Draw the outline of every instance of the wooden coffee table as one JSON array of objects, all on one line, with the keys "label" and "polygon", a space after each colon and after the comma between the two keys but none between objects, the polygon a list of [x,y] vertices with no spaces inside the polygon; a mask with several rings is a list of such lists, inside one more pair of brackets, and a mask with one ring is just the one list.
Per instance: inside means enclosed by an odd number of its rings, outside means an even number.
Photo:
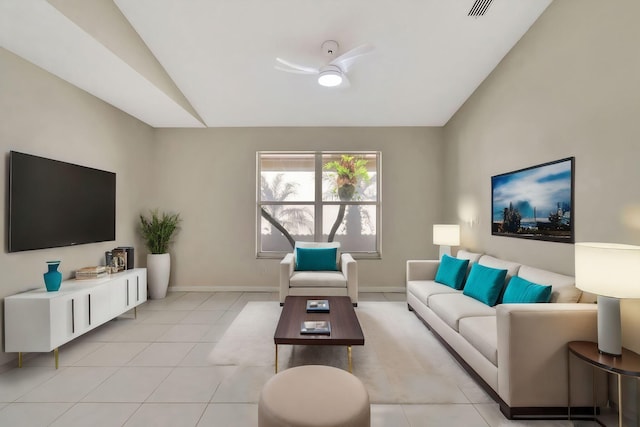
[{"label": "wooden coffee table", "polygon": [[[274,336],[275,350],[275,372],[278,373],[278,345],[322,345],[347,346],[348,367],[350,373],[352,371],[352,354],[351,345],[364,345],[364,336],[350,299],[346,296],[287,296],[282,311]],[[328,321],[331,325],[331,335],[307,335],[300,332],[302,322],[307,321]],[[306,313],[306,303],[307,299],[325,299],[329,301],[330,313]]]}]

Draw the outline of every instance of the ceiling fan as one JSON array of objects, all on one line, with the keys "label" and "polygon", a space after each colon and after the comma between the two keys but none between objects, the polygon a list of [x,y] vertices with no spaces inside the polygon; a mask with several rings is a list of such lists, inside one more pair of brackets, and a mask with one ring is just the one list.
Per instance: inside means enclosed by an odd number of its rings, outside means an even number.
[{"label": "ceiling fan", "polygon": [[319,68],[297,64],[278,57],[275,59],[280,65],[276,65],[275,68],[281,71],[298,74],[318,75],[318,83],[323,86],[328,87],[334,87],[338,86],[349,87],[349,82],[346,75],[355,61],[362,56],[369,54],[375,49],[371,44],[364,44],[354,48],[336,57],[339,46],[337,41],[329,40],[322,43],[322,50],[325,56],[332,58],[328,64]]}]

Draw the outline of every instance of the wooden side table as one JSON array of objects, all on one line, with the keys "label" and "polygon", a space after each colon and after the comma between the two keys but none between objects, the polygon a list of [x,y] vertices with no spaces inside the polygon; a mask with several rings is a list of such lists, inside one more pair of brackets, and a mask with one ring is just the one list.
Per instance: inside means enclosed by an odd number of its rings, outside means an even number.
[{"label": "wooden side table", "polygon": [[[621,356],[615,357],[608,355],[601,354],[598,350],[597,343],[585,341],[573,341],[568,344],[569,353],[568,351],[569,363],[572,354],[594,368],[616,375],[617,379],[618,409],[618,426],[623,427],[622,400],[622,376],[640,378],[640,355],[632,351],[623,348]],[[571,392],[570,369],[568,369],[569,374],[568,391],[568,418],[571,419]],[[595,389],[594,392],[594,419],[596,419],[596,415]]]}]

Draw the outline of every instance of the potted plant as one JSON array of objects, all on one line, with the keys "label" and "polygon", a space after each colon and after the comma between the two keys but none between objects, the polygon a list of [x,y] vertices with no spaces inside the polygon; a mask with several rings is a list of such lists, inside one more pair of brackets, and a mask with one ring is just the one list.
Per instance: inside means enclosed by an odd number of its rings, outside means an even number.
[{"label": "potted plant", "polygon": [[356,186],[359,179],[364,179],[367,183],[370,179],[367,168],[368,161],[363,158],[357,158],[354,156],[343,154],[339,160],[328,162],[322,167],[326,170],[333,170],[337,174],[336,181],[336,190],[341,201],[348,201],[352,200],[355,194]]},{"label": "potted plant", "polygon": [[160,299],[166,296],[169,281],[170,271],[170,257],[168,250],[172,237],[176,231],[181,220],[179,214],[172,214],[164,212],[160,215],[157,209],[150,211],[150,218],[140,214],[140,231],[149,252],[147,259],[148,286],[151,299]]}]

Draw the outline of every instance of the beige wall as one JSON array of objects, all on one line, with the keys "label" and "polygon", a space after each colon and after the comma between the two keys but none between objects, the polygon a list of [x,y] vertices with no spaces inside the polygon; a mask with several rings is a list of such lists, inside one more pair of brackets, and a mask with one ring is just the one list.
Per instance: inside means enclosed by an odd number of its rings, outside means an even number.
[{"label": "beige wall", "polygon": [[157,130],[155,149],[156,206],[163,210],[179,211],[183,218],[182,228],[171,251],[173,256],[171,286],[217,286],[271,288],[278,287],[278,259],[256,259],[255,251],[256,151],[264,150],[380,150],[382,154],[382,260],[359,260],[359,280],[361,287],[404,287],[406,259],[437,256],[437,248],[431,244],[431,224],[442,219],[442,129],[426,128],[223,128],[219,129],[189,129]]},{"label": "beige wall", "polygon": [[[0,164],[0,187],[6,189],[8,151],[13,150],[111,171],[117,174],[117,194],[116,241],[68,247],[13,253],[6,253],[6,227],[0,227],[0,239],[4,248],[0,256],[0,269],[2,276],[0,283],[0,298],[36,287],[44,286],[42,274],[46,271],[45,261],[55,259],[62,260],[60,268],[65,278],[70,277],[73,270],[88,265],[96,265],[103,261],[105,251],[120,245],[139,245],[136,232],[137,216],[147,199],[147,188],[151,187],[149,154],[152,146],[153,130],[148,126],[31,64],[0,48],[0,144],[3,160]],[[4,314],[0,304],[0,338],[3,344]],[[16,355],[0,353],[0,365]],[[6,213],[6,197],[2,196],[1,211]]]},{"label": "beige wall", "polygon": [[[640,60],[639,54],[640,30],[635,18],[640,14],[640,2],[633,0],[600,1],[596,0],[556,0],[445,127],[446,155],[446,216],[463,224],[463,245],[499,256],[569,274],[573,273],[573,245],[490,236],[490,176],[570,156],[575,156],[575,225],[576,241],[599,241],[640,245]],[[629,347],[640,352],[639,317],[640,301],[627,301],[623,306],[623,342]]]}]

